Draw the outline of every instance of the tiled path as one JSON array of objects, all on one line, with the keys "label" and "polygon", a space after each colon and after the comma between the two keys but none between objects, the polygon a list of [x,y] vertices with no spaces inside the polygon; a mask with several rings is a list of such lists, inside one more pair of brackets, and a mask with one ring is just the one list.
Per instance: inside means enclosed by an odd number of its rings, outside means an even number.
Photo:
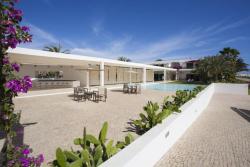
[{"label": "tiled path", "polygon": [[250,167],[250,96],[244,96],[224,94],[215,94],[212,99],[208,107],[197,120],[193,124],[181,138],[158,163],[156,167],[180,166],[201,167],[216,166],[221,167],[225,166]]}]

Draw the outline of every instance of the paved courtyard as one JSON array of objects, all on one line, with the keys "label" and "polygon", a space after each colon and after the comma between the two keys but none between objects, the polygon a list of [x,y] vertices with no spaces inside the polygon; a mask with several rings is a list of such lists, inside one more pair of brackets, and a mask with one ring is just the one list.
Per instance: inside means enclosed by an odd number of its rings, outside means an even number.
[{"label": "paved courtyard", "polygon": [[22,110],[21,122],[24,128],[24,135],[21,134],[20,141],[30,145],[34,149],[35,153],[43,153],[47,163],[55,158],[55,151],[57,147],[60,147],[69,149],[73,144],[73,139],[77,137],[81,137],[83,132],[83,127],[86,126],[88,133],[92,133],[97,135],[102,125],[106,120],[109,124],[108,137],[116,140],[121,139],[127,134],[126,129],[128,126],[127,122],[131,119],[138,118],[139,113],[143,111],[142,107],[150,100],[161,103],[166,95],[170,95],[170,93],[150,90],[143,90],[141,94],[124,94],[119,90],[109,90],[107,102],[102,102],[96,103],[91,101],[81,102],[73,101],[72,89],[62,89],[58,90],[32,91],[20,98],[14,100],[16,110]]},{"label": "paved courtyard", "polygon": [[179,166],[202,167],[217,167],[230,166],[245,167],[250,166],[250,96],[243,96],[224,94],[215,94],[206,110],[202,114],[193,124],[180,139],[170,150],[158,163],[155,167],[172,167]]}]

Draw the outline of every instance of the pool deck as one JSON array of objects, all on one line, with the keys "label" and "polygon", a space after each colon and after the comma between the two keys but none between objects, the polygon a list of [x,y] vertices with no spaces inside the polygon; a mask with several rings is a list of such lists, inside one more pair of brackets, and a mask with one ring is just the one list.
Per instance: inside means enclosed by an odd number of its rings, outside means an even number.
[{"label": "pool deck", "polygon": [[154,166],[159,167],[187,166],[194,167],[207,167],[214,166],[212,167],[232,166],[243,167],[250,166],[250,96],[223,94],[215,94],[207,108],[202,114],[185,133],[162,159]]},{"label": "pool deck", "polygon": [[[128,133],[126,127],[129,127],[128,122],[129,120],[138,118],[139,113],[143,111],[142,107],[150,100],[161,103],[166,95],[173,95],[170,93],[151,90],[142,90],[142,94],[123,94],[121,90],[108,90],[108,97],[107,102],[102,102],[96,103],[91,101],[81,102],[74,101],[72,94],[74,89],[61,89],[37,91],[32,91],[27,94],[22,95],[14,100],[16,110],[22,110],[21,122],[22,124],[20,136],[18,142],[22,143],[23,142],[30,145],[34,150],[34,154],[43,153],[45,156],[45,161],[49,162],[55,158],[55,151],[58,146],[68,150],[73,144],[73,139],[82,136],[84,126],[87,126],[87,132],[97,135],[102,125],[106,120],[109,124],[108,135],[108,139],[121,140]],[[134,133],[132,134],[136,137]]]}]

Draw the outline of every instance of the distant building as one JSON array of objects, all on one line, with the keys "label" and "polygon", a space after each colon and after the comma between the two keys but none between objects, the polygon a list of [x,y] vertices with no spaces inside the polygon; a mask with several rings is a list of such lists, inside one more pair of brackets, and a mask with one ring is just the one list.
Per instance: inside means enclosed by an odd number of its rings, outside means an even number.
[{"label": "distant building", "polygon": [[[167,79],[169,80],[199,80],[199,77],[193,73],[194,70],[197,66],[198,59],[174,59],[172,60],[166,60],[156,61],[149,64],[152,65],[162,67],[177,69],[176,73],[173,73],[173,72],[166,76],[170,77]],[[154,73],[154,80],[157,81],[163,80],[163,76],[164,76],[163,72],[159,71]]]}]

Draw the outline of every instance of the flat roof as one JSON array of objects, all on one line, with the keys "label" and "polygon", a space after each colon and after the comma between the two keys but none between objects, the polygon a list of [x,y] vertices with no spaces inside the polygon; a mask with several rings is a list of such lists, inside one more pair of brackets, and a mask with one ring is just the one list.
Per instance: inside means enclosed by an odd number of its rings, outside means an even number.
[{"label": "flat roof", "polygon": [[163,67],[156,66],[139,63],[130,62],[126,62],[115,60],[103,58],[94,57],[82,55],[70,54],[61,53],[53,52],[46,51],[33,49],[23,48],[17,48],[13,49],[10,49],[7,51],[10,56],[10,60],[13,61],[17,62],[21,64],[25,64],[44,65],[64,65],[79,66],[91,64],[100,64],[102,61],[106,65],[120,66],[125,67],[144,68],[156,70],[161,70],[176,71],[176,69]]},{"label": "flat roof", "polygon": [[155,61],[151,63],[148,64],[163,64],[175,62],[180,62],[180,63],[193,61],[197,61],[199,59],[193,59],[189,58],[191,59],[175,59],[165,60],[159,61]]}]

